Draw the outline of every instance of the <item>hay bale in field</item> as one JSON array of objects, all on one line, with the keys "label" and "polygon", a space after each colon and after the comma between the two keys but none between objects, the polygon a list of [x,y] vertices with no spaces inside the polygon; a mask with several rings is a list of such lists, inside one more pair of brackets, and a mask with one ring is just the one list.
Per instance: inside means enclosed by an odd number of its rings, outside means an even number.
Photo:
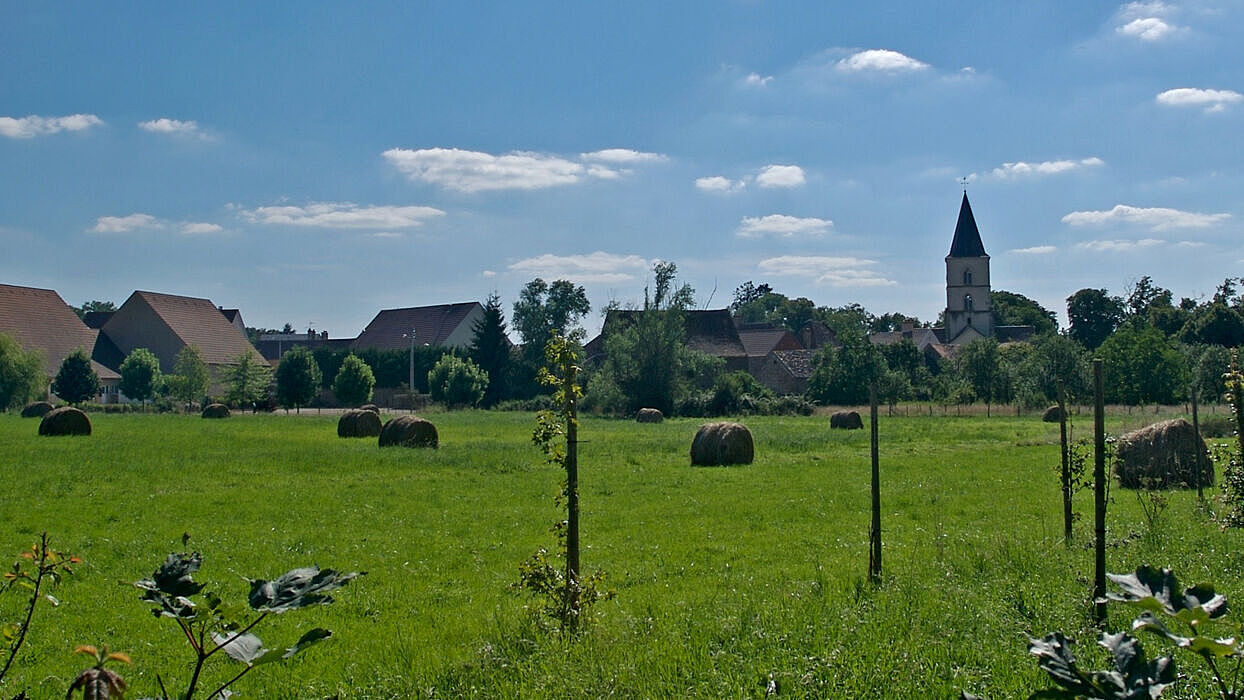
[{"label": "hay bale in field", "polygon": [[54,409],[54,405],[45,401],[40,401],[29,404],[22,409],[21,413],[21,417],[26,418],[30,418],[37,417],[41,418]]},{"label": "hay bale in field", "polygon": [[57,436],[62,435],[91,435],[91,424],[86,414],[77,408],[69,407],[62,407],[53,410],[44,415],[39,427],[39,435]]},{"label": "hay bale in field", "polygon": [[434,449],[438,447],[438,431],[432,423],[424,419],[411,415],[403,415],[395,418],[385,423],[379,435],[378,443],[380,447],[394,446],[415,447],[429,447]]},{"label": "hay bale in field", "polygon": [[378,406],[374,404],[369,403],[361,406],[359,410],[373,412],[371,413],[379,414],[380,410]]},{"label": "hay bale in field", "polygon": [[226,418],[230,417],[230,411],[226,405],[218,403],[211,403],[206,406],[201,413],[201,417],[207,419],[213,419]]},{"label": "hay bale in field", "polygon": [[1047,408],[1042,415],[1042,421],[1048,423],[1059,423],[1065,418],[1065,412],[1058,405],[1054,405]]},{"label": "hay bale in field", "polygon": [[1120,437],[1116,444],[1116,469],[1122,485],[1127,488],[1162,488],[1189,487],[1194,484],[1196,464],[1201,463],[1201,484],[1208,486],[1214,483],[1213,463],[1205,456],[1206,446],[1197,436],[1192,424],[1181,418],[1156,423]]},{"label": "hay bale in field", "polygon": [[859,413],[855,411],[839,411],[830,415],[830,427],[833,429],[845,429],[850,430],[861,429],[864,427],[862,419]]},{"label": "hay bale in field", "polygon": [[694,437],[691,449],[691,465],[705,466],[737,464],[751,464],[754,457],[754,445],[751,433],[744,425],[731,422],[719,422],[702,425]]},{"label": "hay bale in field", "polygon": [[636,422],[641,423],[659,423],[663,422],[664,416],[660,410],[652,408],[641,408],[637,413],[636,418]]},{"label": "hay bale in field", "polygon": [[337,429],[338,436],[344,438],[374,437],[381,435],[382,425],[378,414],[371,411],[358,409],[346,411],[340,416]]}]

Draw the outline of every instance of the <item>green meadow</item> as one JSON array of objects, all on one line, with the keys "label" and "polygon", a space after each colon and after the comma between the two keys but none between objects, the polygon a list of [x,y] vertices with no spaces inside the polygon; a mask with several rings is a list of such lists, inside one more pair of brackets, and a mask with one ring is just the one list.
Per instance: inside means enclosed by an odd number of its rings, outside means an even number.
[{"label": "green meadow", "polygon": [[[960,689],[993,698],[1023,697],[1049,684],[1026,652],[1027,638],[1060,629],[1081,641],[1076,650],[1093,669],[1105,664],[1090,627],[1092,493],[1077,492],[1075,541],[1064,544],[1058,476],[1058,427],[1032,415],[948,416],[880,417],[884,581],[868,583],[869,443],[867,431],[829,431],[827,417],[748,417],[758,456],[751,466],[691,468],[687,452],[700,419],[674,419],[658,425],[589,418],[582,421],[580,459],[584,569],[604,569],[616,598],[596,605],[584,633],[572,642],[544,630],[533,620],[534,599],[511,590],[521,560],[554,541],[549,526],[561,516],[552,501],[563,476],[530,441],[533,414],[466,411],[428,414],[440,430],[440,450],[378,449],[373,439],[338,439],[333,415],[244,415],[217,421],[165,415],[92,415],[94,434],[86,438],[38,438],[37,421],[1,415],[2,472],[0,554],[15,555],[47,530],[54,548],[81,556],[85,562],[53,592],[62,605],[39,607],[27,644],[0,690],[0,697],[60,698],[88,658],[70,653],[77,644],[103,644],[131,655],[134,665],[118,667],[135,698],[158,695],[157,673],[174,689],[186,686],[192,654],[173,621],[154,618],[129,582],[149,576],[170,551],[201,550],[200,579],[229,599],[244,603],[249,578],[269,578],[305,564],[368,573],[335,594],[336,603],[270,618],[254,630],[271,647],[291,645],[306,628],[328,627],[334,636],[286,663],[257,668],[234,688],[248,698],[543,697],[761,697],[771,676],[781,697],[957,697]],[[1124,573],[1143,563],[1172,567],[1184,583],[1212,582],[1233,601],[1244,600],[1242,533],[1222,530],[1190,492],[1168,492],[1168,507],[1151,523],[1134,493],[1114,486],[1108,520],[1109,570]],[[1195,658],[1176,656],[1184,680],[1164,697],[1201,697],[1213,691]],[[1150,421],[1153,415],[1112,415],[1110,432]],[[238,667],[214,657],[209,679],[219,683]],[[0,600],[4,621],[16,617],[21,601],[12,593]],[[1123,629],[1134,611],[1111,606],[1111,626]],[[1090,418],[1079,415],[1075,435],[1090,436]],[[1145,638],[1151,655],[1166,646]]]}]

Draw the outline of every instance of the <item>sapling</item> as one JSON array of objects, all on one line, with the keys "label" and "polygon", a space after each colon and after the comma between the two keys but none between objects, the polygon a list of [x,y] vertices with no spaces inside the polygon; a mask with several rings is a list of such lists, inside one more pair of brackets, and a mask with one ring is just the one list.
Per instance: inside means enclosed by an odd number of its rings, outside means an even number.
[{"label": "sapling", "polygon": [[45,590],[49,583],[54,585],[60,582],[63,574],[72,574],[74,565],[82,560],[49,548],[47,532],[43,532],[39,541],[21,553],[10,571],[4,573],[0,593],[7,593],[17,587],[29,591],[29,596],[20,622],[4,624],[0,630],[7,645],[7,657],[0,671],[0,681],[6,676],[24,641],[31,625],[36,607],[41,599],[55,606],[59,604],[58,600]]},{"label": "sapling", "polygon": [[109,660],[131,665],[130,656],[120,652],[110,652],[107,646],[95,647],[91,645],[80,645],[74,649],[74,653],[82,653],[93,657],[96,662],[94,666],[83,671],[75,678],[65,698],[70,700],[76,691],[81,690],[83,700],[102,700],[121,699],[127,687],[126,682],[115,672],[104,667]]},{"label": "sapling", "polygon": [[563,633],[577,632],[580,619],[588,607],[599,600],[612,598],[614,592],[603,589],[605,573],[598,571],[585,578],[580,575],[579,538],[577,404],[583,393],[577,382],[579,356],[575,339],[567,339],[555,334],[549,341],[546,348],[548,368],[542,368],[540,374],[543,383],[557,387],[554,398],[559,410],[539,412],[532,440],[545,452],[549,463],[561,466],[566,472],[566,480],[555,501],[559,506],[564,502],[567,508],[567,518],[554,524],[553,529],[565,561],[564,569],[549,561],[547,549],[542,547],[526,561],[519,564],[520,580],[516,587],[528,590],[544,598],[543,613],[557,621]]},{"label": "sapling", "polygon": [[[229,697],[228,688],[257,666],[287,659],[332,635],[327,629],[315,628],[306,631],[290,648],[269,650],[251,630],[269,615],[333,602],[328,594],[366,572],[341,573],[334,570],[309,567],[294,569],[273,580],[250,579],[249,608],[258,615],[245,622],[214,592],[205,590],[205,585],[192,579],[202,564],[201,554],[171,553],[151,577],[132,584],[143,592],[142,599],[154,606],[153,613],[156,617],[172,618],[176,622],[194,652],[193,672],[185,691],[175,696],[181,700],[190,700],[197,691],[206,662],[219,652],[245,665],[242,669],[217,686],[206,698]],[[157,675],[163,700],[170,699],[163,678]]]}]

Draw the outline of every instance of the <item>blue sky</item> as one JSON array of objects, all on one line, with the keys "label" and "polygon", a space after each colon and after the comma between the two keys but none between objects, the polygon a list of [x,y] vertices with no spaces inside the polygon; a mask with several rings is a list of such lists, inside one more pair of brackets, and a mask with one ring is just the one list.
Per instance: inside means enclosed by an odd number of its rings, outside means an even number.
[{"label": "blue sky", "polygon": [[640,300],[653,260],[673,260],[705,308],[726,306],[735,287],[748,280],[831,307],[857,301],[876,313],[900,311],[931,321],[944,306],[944,267],[965,179],[992,267],[993,287],[1023,293],[1064,315],[1066,296],[1086,286],[1119,292],[1146,273],[1179,296],[1202,297],[1243,268],[1244,6],[1234,0],[1151,2],[844,3],[719,0],[711,2],[493,3],[7,3],[0,7],[0,178],[6,191],[0,214],[0,282],[54,288],[72,305],[94,298],[122,302],[135,288],[204,297],[241,310],[248,325],[307,327],[351,338],[382,308],[480,300],[496,290],[508,310],[522,286],[536,276],[584,283],[594,307]]}]

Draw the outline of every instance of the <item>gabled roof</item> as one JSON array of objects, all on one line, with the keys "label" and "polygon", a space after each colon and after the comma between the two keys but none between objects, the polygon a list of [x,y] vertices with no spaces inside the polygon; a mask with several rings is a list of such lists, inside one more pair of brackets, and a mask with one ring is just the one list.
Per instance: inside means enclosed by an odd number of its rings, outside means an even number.
[{"label": "gabled roof", "polygon": [[[684,322],[685,344],[688,348],[728,360],[733,358],[745,365],[748,352],[744,346],[729,309],[714,310],[694,310],[682,312]],[[633,324],[643,311],[631,309],[609,310],[603,324],[601,334],[587,345],[588,357],[603,352],[605,337]]]},{"label": "gabled roof", "polygon": [[[140,290],[133,293],[101,330],[117,341],[109,329],[130,322],[135,310],[134,304],[145,304],[184,346],[196,346],[208,365],[232,365],[240,354],[250,351],[258,354],[243,334],[226,319],[210,299],[181,296]],[[130,337],[128,343],[118,345],[123,352],[130,352],[136,347],[147,347],[145,343]],[[141,336],[145,330],[138,327],[137,332]]]},{"label": "gabled roof", "polygon": [[789,331],[783,328],[761,327],[749,327],[750,323],[739,326],[737,332],[746,352],[749,357],[764,357],[770,352],[776,350],[800,350],[805,349]]},{"label": "gabled roof", "polygon": [[[0,284],[0,332],[12,335],[25,350],[38,350],[43,353],[45,369],[49,377],[55,376],[66,356],[79,348],[90,354],[95,344],[97,331],[88,328],[54,290]],[[95,361],[92,365],[101,380],[116,379],[120,376]]]},{"label": "gabled roof", "polygon": [[437,346],[446,344],[450,338],[476,309],[484,309],[479,302],[459,303],[383,310],[378,313],[351,346],[356,349],[395,349],[410,348],[410,339],[404,335],[415,330],[415,342],[419,345]]},{"label": "gabled roof", "polygon": [[948,257],[956,258],[969,257],[987,257],[966,193],[964,192],[958,219],[951,248]]},{"label": "gabled roof", "polygon": [[82,319],[83,323],[88,327],[94,329],[100,329],[111,317],[116,311],[90,311],[85,313]]},{"label": "gabled roof", "polygon": [[770,353],[776,362],[794,377],[804,379],[810,378],[814,370],[814,361],[815,351],[809,350],[775,350]]}]

